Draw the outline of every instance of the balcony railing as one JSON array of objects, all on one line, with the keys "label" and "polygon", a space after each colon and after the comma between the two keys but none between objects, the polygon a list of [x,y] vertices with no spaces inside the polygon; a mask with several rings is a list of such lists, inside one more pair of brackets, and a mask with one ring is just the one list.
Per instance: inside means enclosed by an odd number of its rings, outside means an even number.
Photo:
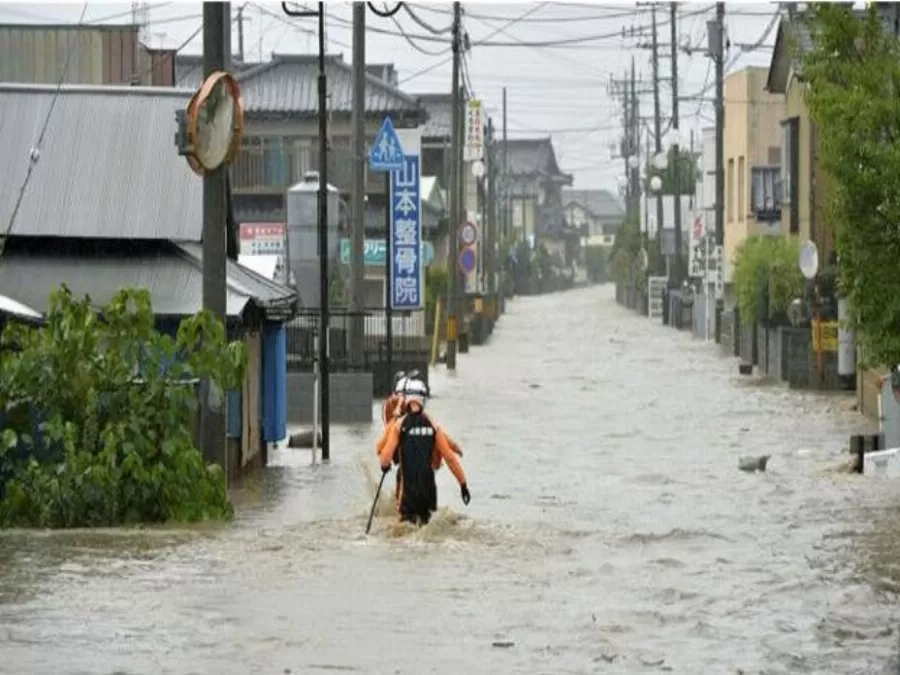
[{"label": "balcony railing", "polygon": [[[237,192],[280,193],[286,188],[302,181],[305,172],[318,169],[319,156],[317,140],[313,138],[269,137],[246,137],[243,141],[241,150],[231,169],[232,186]],[[349,138],[333,138],[328,156],[328,181],[344,192],[349,192],[352,182],[352,156]],[[370,193],[381,193],[384,189],[384,174],[367,171],[366,191]]]},{"label": "balcony railing", "polygon": [[757,221],[777,221],[781,219],[781,190],[780,167],[772,166],[765,167],[752,167],[751,172],[751,210]]}]

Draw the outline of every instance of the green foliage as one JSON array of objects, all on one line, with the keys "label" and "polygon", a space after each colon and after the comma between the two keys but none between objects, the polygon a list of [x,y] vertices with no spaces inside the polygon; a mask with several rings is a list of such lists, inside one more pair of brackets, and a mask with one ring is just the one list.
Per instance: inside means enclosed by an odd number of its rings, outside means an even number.
[{"label": "green foliage", "polygon": [[873,363],[900,364],[900,277],[895,272],[900,245],[900,182],[900,106],[896,105],[900,83],[900,49],[894,36],[884,32],[876,12],[876,3],[870,3],[868,17],[862,21],[846,5],[819,3],[810,5],[808,22],[812,48],[800,55],[803,75],[808,84],[805,93],[806,104],[817,129],[819,161],[828,177],[828,212],[836,231],[836,246],[840,261],[841,287],[850,302],[851,320],[864,351]]},{"label": "green foliage", "polygon": [[[647,162],[645,168],[645,176],[648,184],[652,177],[657,176],[663,181],[660,194],[675,195],[677,187],[679,195],[692,195],[696,188],[696,184],[699,178],[699,153],[679,147],[677,165],[674,160],[675,150],[674,146],[669,148],[667,155],[668,161],[666,169],[660,170],[654,167],[651,162]],[[676,165],[678,170],[677,183],[675,177],[675,171]]]},{"label": "green foliage", "polygon": [[744,239],[736,250],[734,268],[734,287],[742,321],[753,323],[757,322],[776,323],[785,321],[787,309],[793,300],[802,296],[804,280],[798,266],[799,246],[796,239],[777,236],[764,236],[758,235]]},{"label": "green foliage", "polygon": [[600,246],[585,246],[584,253],[585,266],[588,278],[593,283],[601,283],[606,281],[607,277],[607,266],[610,250],[608,247]]},{"label": "green foliage", "polygon": [[0,526],[45,527],[73,527],[230,518],[232,512],[222,468],[206,464],[191,440],[192,416],[197,407],[195,379],[209,377],[224,399],[224,391],[241,387],[247,358],[242,343],[227,343],[224,326],[206,312],[182,321],[175,338],[156,332],[149,293],[144,290],[120,290],[100,314],[93,311],[88,298],[77,300],[65,286],[52,296],[45,326],[37,329],[9,323],[0,339],[0,414],[3,423],[0,441]]},{"label": "green foliage", "polygon": [[446,265],[437,265],[433,264],[425,269],[425,310],[426,332],[429,335],[433,334],[435,315],[438,297],[445,303],[449,282],[449,277]]}]

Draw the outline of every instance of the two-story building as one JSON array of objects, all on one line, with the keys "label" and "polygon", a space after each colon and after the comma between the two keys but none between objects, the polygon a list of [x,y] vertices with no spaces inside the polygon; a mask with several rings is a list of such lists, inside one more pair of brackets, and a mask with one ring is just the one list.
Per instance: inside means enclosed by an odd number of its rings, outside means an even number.
[{"label": "two-story building", "polygon": [[778,234],[782,232],[780,203],[781,143],[780,127],[785,108],[783,96],[766,90],[768,71],[763,67],[749,67],[729,75],[724,82],[725,106],[724,152],[725,170],[724,256],[725,262],[724,275],[726,286],[732,282],[734,255],[741,242],[748,237],[760,234]]},{"label": "two-story building", "polygon": [[[505,149],[509,172],[509,197],[511,204],[511,226],[520,238],[530,243],[534,247],[543,244],[550,254],[559,256],[564,265],[571,264],[580,242],[580,233],[566,222],[562,188],[572,186],[573,178],[559,168],[551,137],[533,139],[508,139]],[[505,151],[501,143],[501,152]]]},{"label": "two-story building", "polygon": [[[240,154],[231,170],[236,221],[259,223],[284,223],[286,215],[285,195],[287,188],[302,181],[305,173],[318,169],[318,104],[317,91],[318,63],[316,55],[274,55],[270,61],[254,64],[237,64],[235,68],[245,107],[245,133]],[[328,92],[329,134],[328,182],[340,190],[342,232],[346,237],[353,166],[351,145],[352,67],[339,55],[327,57],[326,70]],[[366,77],[366,135],[368,143],[373,141],[385,117],[390,116],[396,128],[415,128],[426,121],[426,113],[417,100],[370,72]],[[367,236],[384,238],[386,203],[384,174],[367,171],[366,184],[367,201],[366,220]],[[176,75],[182,86],[194,89],[202,80],[201,56],[179,56]],[[367,305],[384,306],[380,281],[366,291]]]}]

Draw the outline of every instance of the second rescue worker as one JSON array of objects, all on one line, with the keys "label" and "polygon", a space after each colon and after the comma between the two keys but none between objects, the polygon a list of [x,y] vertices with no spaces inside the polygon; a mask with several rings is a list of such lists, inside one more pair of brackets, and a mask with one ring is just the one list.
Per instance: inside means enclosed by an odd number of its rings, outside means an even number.
[{"label": "second rescue worker", "polygon": [[440,426],[434,424],[424,412],[425,400],[428,394],[427,384],[418,379],[407,378],[403,381],[401,415],[387,422],[382,437],[378,442],[377,449],[383,473],[388,472],[393,462],[398,464],[398,510],[401,521],[412,522],[423,525],[428,523],[432,512],[437,509],[437,491],[434,472],[445,461],[460,485],[462,501],[467,505],[471,497],[460,460]]}]

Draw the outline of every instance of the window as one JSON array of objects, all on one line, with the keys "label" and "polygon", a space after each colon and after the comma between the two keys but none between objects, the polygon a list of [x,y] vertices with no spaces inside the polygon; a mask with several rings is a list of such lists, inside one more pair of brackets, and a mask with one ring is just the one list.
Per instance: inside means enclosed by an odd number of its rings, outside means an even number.
[{"label": "window", "polygon": [[726,183],[727,192],[726,194],[727,220],[729,223],[734,221],[734,159],[729,159],[727,164]]},{"label": "window", "polygon": [[746,199],[746,185],[747,177],[745,174],[745,158],[741,155],[738,159],[737,188],[737,221],[743,223],[745,220],[745,216],[748,206]]},{"label": "window", "polygon": [[751,191],[751,210],[758,221],[776,221],[781,219],[780,177],[780,167],[774,166],[772,167],[754,167],[751,171],[752,178]]},{"label": "window", "polygon": [[790,205],[789,228],[790,233],[795,234],[799,232],[799,202],[797,193],[799,169],[799,117],[794,117],[783,121],[781,125],[781,164],[780,168],[781,188],[781,203]]}]

